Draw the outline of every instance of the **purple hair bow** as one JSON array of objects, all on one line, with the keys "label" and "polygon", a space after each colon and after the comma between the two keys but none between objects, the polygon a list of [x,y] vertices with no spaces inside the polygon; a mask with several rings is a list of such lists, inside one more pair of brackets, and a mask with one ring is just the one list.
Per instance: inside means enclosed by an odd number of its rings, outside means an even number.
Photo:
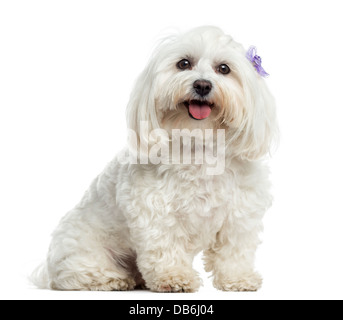
[{"label": "purple hair bow", "polygon": [[257,51],[256,47],[252,46],[251,46],[248,51],[246,55],[247,59],[252,62],[252,63],[259,75],[263,76],[261,77],[266,77],[270,75],[263,69],[262,64],[261,66],[262,61],[261,57],[257,55]]}]

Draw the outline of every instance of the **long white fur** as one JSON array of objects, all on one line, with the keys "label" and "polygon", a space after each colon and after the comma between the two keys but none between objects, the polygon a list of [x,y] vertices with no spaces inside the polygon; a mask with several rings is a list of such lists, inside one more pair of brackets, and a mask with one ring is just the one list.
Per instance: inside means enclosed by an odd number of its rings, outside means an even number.
[{"label": "long white fur", "polygon": [[[272,201],[269,191],[268,167],[263,163],[277,132],[274,101],[265,83],[245,56],[245,49],[217,27],[201,27],[169,38],[159,46],[147,66],[138,79],[127,108],[128,127],[138,133],[138,144],[149,141],[149,135],[140,132],[141,121],[148,121],[151,130],[162,127],[170,134],[172,129],[226,129],[226,147],[225,172],[219,175],[208,175],[206,171],[207,165],[143,164],[122,163],[116,157],[93,182],[80,203],[63,218],[53,235],[47,259],[33,274],[32,280],[38,287],[62,290],[130,290],[137,286],[144,286],[157,292],[195,292],[201,284],[201,280],[192,267],[193,257],[203,250],[206,270],[213,273],[213,283],[216,288],[227,291],[253,291],[260,288],[262,280],[254,268],[255,251],[259,243],[259,234],[262,230],[262,218]],[[211,80],[213,87],[210,97],[216,104],[209,118],[201,121],[190,118],[182,102],[194,98],[193,82],[199,79]],[[193,69],[181,71],[176,68],[176,63],[184,58],[192,59]],[[217,72],[216,66],[226,62],[232,70],[228,76]]]}]

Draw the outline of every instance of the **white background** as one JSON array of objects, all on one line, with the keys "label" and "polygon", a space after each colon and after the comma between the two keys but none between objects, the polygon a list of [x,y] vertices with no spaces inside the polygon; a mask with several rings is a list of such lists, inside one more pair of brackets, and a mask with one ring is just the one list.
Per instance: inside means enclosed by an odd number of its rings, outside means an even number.
[{"label": "white background", "polygon": [[[72,1],[29,1],[1,0],[0,5],[0,197],[0,297],[10,299],[217,299],[316,299],[343,298],[343,194],[342,149],[343,127],[343,84],[342,1],[284,1],[206,0],[140,1]],[[272,75],[266,80],[277,100],[280,126],[282,135],[280,147],[271,162],[275,201],[273,207],[266,215],[263,243],[258,252],[257,267],[264,277],[264,286],[258,293],[223,293],[214,289],[202,268],[200,257],[196,259],[195,266],[202,274],[204,285],[197,294],[159,294],[147,292],[113,292],[105,293],[75,292],[55,292],[33,289],[25,278],[45,256],[52,232],[61,217],[76,204],[91,181],[125,143],[125,107],[135,79],[143,68],[158,38],[174,30],[186,30],[194,26],[213,24],[222,28],[245,46],[256,45],[266,70]]]}]

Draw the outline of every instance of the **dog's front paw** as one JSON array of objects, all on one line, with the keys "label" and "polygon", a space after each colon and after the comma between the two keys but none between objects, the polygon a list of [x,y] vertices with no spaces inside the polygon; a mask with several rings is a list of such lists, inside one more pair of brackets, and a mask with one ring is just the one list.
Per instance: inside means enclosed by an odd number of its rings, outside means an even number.
[{"label": "dog's front paw", "polygon": [[93,284],[87,288],[87,290],[94,291],[130,291],[134,289],[136,284],[133,278],[128,278],[124,279],[113,279],[105,283],[101,284]]},{"label": "dog's front paw", "polygon": [[240,275],[242,276],[229,277],[225,276],[215,277],[213,284],[215,288],[219,290],[226,291],[252,291],[250,292],[256,291],[260,289],[262,285],[262,277],[257,273],[251,273],[253,274]]},{"label": "dog's front paw", "polygon": [[155,279],[148,284],[149,287],[152,291],[165,293],[174,292],[184,292],[189,293],[198,291],[201,284],[201,280],[194,272],[190,273],[167,275],[167,274],[161,277]]}]

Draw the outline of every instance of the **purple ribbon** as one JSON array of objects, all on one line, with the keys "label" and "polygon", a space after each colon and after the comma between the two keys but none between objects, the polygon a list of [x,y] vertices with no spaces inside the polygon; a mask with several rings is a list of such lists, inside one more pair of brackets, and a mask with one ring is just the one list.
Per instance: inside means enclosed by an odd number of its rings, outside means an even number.
[{"label": "purple ribbon", "polygon": [[257,55],[257,51],[256,47],[252,46],[251,46],[248,51],[246,55],[247,59],[252,62],[252,63],[259,75],[263,76],[261,77],[266,77],[270,75],[263,69],[262,64],[261,66],[262,61],[261,57]]}]

